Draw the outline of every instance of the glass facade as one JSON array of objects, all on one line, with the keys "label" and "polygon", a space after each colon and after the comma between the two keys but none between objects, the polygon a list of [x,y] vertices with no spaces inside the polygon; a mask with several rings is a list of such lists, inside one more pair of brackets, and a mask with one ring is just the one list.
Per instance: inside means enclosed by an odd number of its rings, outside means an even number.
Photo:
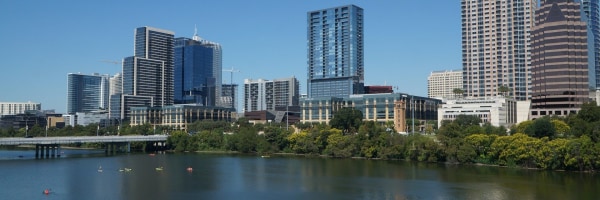
[{"label": "glass facade", "polygon": [[221,47],[219,44],[210,42],[204,40],[198,41],[187,38],[176,38],[174,53],[175,57],[174,62],[174,72],[175,104],[187,104],[191,103],[209,106],[215,106],[217,101],[221,94],[216,92],[221,90],[221,73],[222,69],[221,60]]},{"label": "glass facade", "polygon": [[88,75],[69,73],[68,76],[67,105],[67,114],[74,114],[77,112],[90,112],[108,108],[109,88],[109,76],[96,74]]},{"label": "glass facade", "polygon": [[600,2],[597,0],[581,0],[582,19],[587,22],[588,40],[588,49],[589,71],[589,80],[591,89],[600,89]]},{"label": "glass facade", "polygon": [[[174,32],[151,27],[140,27],[135,29],[134,56],[123,58],[122,84],[123,85],[121,98],[116,98],[120,95],[115,94],[114,103],[111,101],[111,117],[118,116],[128,120],[129,111],[132,105],[145,106],[151,105],[158,106],[165,106],[174,104],[174,62],[173,58],[174,46]],[[127,102],[136,102],[132,104]],[[117,103],[120,105],[112,105]],[[120,110],[112,110],[114,108]]]},{"label": "glass facade", "polygon": [[342,97],[354,94],[362,94],[364,89],[363,34],[363,9],[354,5],[344,6],[309,12],[307,16],[308,27],[307,31],[308,45],[308,93],[309,97]]}]

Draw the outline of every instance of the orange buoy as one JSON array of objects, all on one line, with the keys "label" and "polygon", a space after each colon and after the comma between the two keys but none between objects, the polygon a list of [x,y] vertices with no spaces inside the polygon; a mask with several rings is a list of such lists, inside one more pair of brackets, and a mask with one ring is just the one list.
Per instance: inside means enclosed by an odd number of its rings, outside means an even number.
[{"label": "orange buoy", "polygon": [[48,189],[46,189],[42,192],[46,195],[48,195],[50,192],[50,190]]},{"label": "orange buoy", "polygon": [[189,172],[192,172],[193,170],[193,168],[192,167],[188,167],[186,170]]}]

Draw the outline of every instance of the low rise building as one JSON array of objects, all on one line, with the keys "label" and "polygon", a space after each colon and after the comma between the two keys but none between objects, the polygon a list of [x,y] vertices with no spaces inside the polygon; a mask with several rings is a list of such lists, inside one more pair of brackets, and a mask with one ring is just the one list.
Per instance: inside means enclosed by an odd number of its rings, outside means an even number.
[{"label": "low rise building", "polygon": [[235,109],[231,108],[213,107],[209,107],[190,104],[178,104],[180,105],[175,105],[160,107],[131,107],[131,116],[130,125],[134,126],[148,123],[154,126],[166,126],[176,130],[187,130],[187,125],[196,121],[203,120],[220,120],[231,121],[235,114]]},{"label": "low rise building", "polygon": [[517,122],[517,102],[513,100],[502,97],[492,97],[490,98],[474,98],[460,99],[446,100],[444,104],[441,104],[438,110],[438,127],[441,127],[442,121],[446,120],[453,121],[458,115],[471,115],[479,117],[482,123],[490,123],[491,125],[509,127]]},{"label": "low rise building", "polygon": [[423,131],[427,121],[433,121],[437,120],[437,110],[441,100],[417,96],[401,93],[388,93],[384,94],[366,94],[354,95],[344,98],[333,97],[307,98],[301,99],[301,122],[306,123],[328,123],[333,117],[334,113],[342,108],[349,107],[359,110],[363,113],[363,120],[368,121],[373,121],[381,123],[394,122],[394,126],[397,132],[412,132],[412,126],[408,127],[406,123],[408,119],[417,121],[415,131]]}]

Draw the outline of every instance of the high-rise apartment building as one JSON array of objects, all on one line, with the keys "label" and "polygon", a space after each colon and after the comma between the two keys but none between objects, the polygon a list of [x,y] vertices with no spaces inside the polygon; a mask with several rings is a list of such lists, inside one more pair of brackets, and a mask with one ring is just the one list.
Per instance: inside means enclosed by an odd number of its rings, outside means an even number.
[{"label": "high-rise apartment building", "polygon": [[204,40],[195,34],[192,39],[180,37],[175,39],[174,60],[174,87],[175,103],[180,104],[199,104],[207,106],[213,106],[217,105],[216,101],[220,100],[222,81],[222,53],[221,46],[217,43]]},{"label": "high-rise apartment building", "polygon": [[288,106],[297,106],[299,103],[299,81],[294,77],[288,78],[276,79],[272,81],[261,79],[255,80],[245,79],[244,92],[244,111],[248,112],[266,110],[277,110],[277,108],[284,108]]},{"label": "high-rise apartment building", "polygon": [[41,111],[41,105],[40,103],[28,102],[0,102],[0,116],[5,115],[12,115],[23,114],[28,110],[32,110]]},{"label": "high-rise apartment building", "polygon": [[443,71],[433,71],[428,78],[428,98],[452,98],[457,96],[454,92],[454,89],[463,89],[463,74],[462,70],[447,70]]},{"label": "high-rise apartment building", "polygon": [[536,23],[532,32],[532,85],[531,118],[548,115],[560,115],[564,116],[579,111],[582,104],[588,100],[588,52],[587,27],[586,22],[581,20],[580,4],[571,0],[542,0],[540,8],[536,12]]},{"label": "high-rise apartment building", "polygon": [[135,30],[135,41],[134,56],[125,58],[123,64],[123,94],[153,97],[154,105],[159,106],[172,105],[174,100],[173,73],[174,32],[150,27],[140,27]]},{"label": "high-rise apartment building", "polygon": [[173,66],[174,37],[174,33],[170,31],[151,27],[140,27],[135,29],[134,56],[123,58],[122,85],[122,94],[119,94],[111,96],[110,111],[111,118],[118,118],[127,120],[132,106],[166,106],[174,104],[174,71]]},{"label": "high-rise apartment building", "polygon": [[68,76],[67,101],[67,114],[74,114],[77,112],[90,112],[108,108],[109,96],[109,75],[101,75],[96,73],[91,75],[87,75],[76,73],[69,73]]},{"label": "high-rise apartment building", "polygon": [[353,5],[338,7],[308,12],[307,17],[308,64],[307,77],[308,97],[344,97],[353,94],[362,94],[364,89],[364,71],[363,20],[363,8]]},{"label": "high-rise apartment building", "polygon": [[588,75],[591,89],[600,89],[600,7],[600,2],[597,0],[581,0],[582,19],[587,22],[588,40],[588,56],[589,66]]},{"label": "high-rise apartment building", "polygon": [[531,59],[530,32],[533,26],[535,10],[537,6],[537,0],[461,0],[462,36],[463,88],[467,96],[476,97],[489,97],[498,95],[500,86],[507,86],[510,91],[508,96],[512,96],[517,100],[525,100],[530,99],[530,75]]}]

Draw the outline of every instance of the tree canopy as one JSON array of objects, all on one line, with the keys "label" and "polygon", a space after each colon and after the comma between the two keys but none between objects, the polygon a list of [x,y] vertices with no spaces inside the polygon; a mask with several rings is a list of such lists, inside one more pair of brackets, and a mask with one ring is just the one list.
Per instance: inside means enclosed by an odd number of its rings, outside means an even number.
[{"label": "tree canopy", "polygon": [[343,108],[335,112],[333,117],[330,121],[329,123],[331,127],[336,128],[343,131],[345,133],[352,133],[357,131],[359,127],[362,123],[363,117],[363,115],[361,111],[353,108]]}]

